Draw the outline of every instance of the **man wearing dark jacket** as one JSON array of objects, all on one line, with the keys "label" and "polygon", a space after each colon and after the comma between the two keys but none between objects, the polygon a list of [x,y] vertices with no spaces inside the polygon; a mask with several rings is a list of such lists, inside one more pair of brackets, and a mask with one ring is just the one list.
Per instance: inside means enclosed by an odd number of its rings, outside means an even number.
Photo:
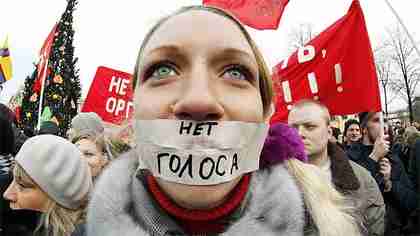
[{"label": "man wearing dark jacket", "polygon": [[415,126],[410,126],[405,129],[404,138],[404,144],[402,149],[398,150],[401,156],[403,156],[406,161],[407,165],[407,173],[409,177],[415,188],[417,196],[417,206],[415,210],[410,214],[407,225],[406,229],[407,235],[420,235],[420,133]]},{"label": "man wearing dark jacket", "polygon": [[[346,154],[339,146],[328,141],[331,134],[330,124],[330,117],[328,109],[323,105],[317,102],[308,100],[303,100],[294,105],[288,117],[288,122],[292,127],[296,128],[303,141],[305,147],[305,151],[309,158],[309,163],[318,166],[328,177],[336,188],[353,202],[359,216],[367,230],[369,235],[383,235],[384,231],[384,225],[385,205],[381,194],[375,181],[367,170],[347,158]],[[311,230],[312,226],[305,230]]]},{"label": "man wearing dark jacket", "polygon": [[27,137],[18,127],[17,129],[17,122],[16,117],[12,110],[11,110],[5,105],[0,103],[0,115],[5,118],[9,120],[11,123],[14,135],[14,143],[15,141],[14,149],[12,153],[14,157],[18,152],[25,141],[26,141]]},{"label": "man wearing dark jacket", "polygon": [[415,192],[411,183],[402,165],[400,158],[396,155],[389,152],[390,143],[386,140],[386,134],[381,136],[380,113],[373,112],[360,113],[359,117],[362,130],[362,142],[358,144],[353,144],[347,151],[348,156],[354,161],[367,169],[375,179],[383,195],[385,202],[387,211],[385,235],[403,235],[403,229],[405,222],[406,216],[416,208],[416,201]]}]

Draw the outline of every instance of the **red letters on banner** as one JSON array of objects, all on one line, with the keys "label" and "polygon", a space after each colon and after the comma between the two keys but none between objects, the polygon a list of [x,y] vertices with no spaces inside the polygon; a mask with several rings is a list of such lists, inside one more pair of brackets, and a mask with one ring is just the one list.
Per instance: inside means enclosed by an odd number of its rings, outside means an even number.
[{"label": "red letters on banner", "polygon": [[90,88],[81,112],[96,112],[104,121],[116,124],[121,124],[121,122],[130,118],[131,118],[133,111],[133,106],[132,99],[133,95],[132,86],[132,75],[124,72],[101,66],[97,70],[95,77]]},{"label": "red letters on banner", "polygon": [[315,99],[326,105],[332,115],[339,115],[352,114],[365,111],[381,111],[380,95],[374,60],[369,38],[365,23],[363,13],[359,1],[354,0],[347,14],[325,30],[305,46],[277,65],[273,70],[273,80],[276,93],[276,111],[271,120],[272,123],[280,121],[287,121],[289,111],[294,103],[303,99]]}]

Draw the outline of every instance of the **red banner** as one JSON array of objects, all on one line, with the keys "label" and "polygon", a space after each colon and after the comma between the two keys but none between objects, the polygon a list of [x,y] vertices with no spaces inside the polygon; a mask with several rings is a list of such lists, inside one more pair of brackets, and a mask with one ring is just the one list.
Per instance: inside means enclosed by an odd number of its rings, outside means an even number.
[{"label": "red banner", "polygon": [[120,125],[123,121],[132,117],[133,109],[132,96],[133,98],[132,81],[132,75],[124,72],[101,66],[97,70],[96,74],[88,93],[81,112],[96,112],[104,121]]},{"label": "red banner", "polygon": [[339,115],[352,114],[365,111],[381,111],[381,106],[379,88],[372,50],[362,10],[359,1],[354,0],[347,14],[329,27],[306,45],[276,66],[273,70],[273,78],[276,95],[276,111],[270,122],[286,121],[291,107],[298,100],[311,98],[317,100],[326,105],[332,115]]},{"label": "red banner", "polygon": [[203,4],[212,6],[227,10],[237,17],[242,23],[259,30],[268,29],[277,29],[282,15],[285,8],[289,1],[290,0],[203,0]]},{"label": "red banner", "polygon": [[39,85],[40,88],[42,85],[42,81],[44,81],[46,76],[47,76],[47,70],[49,57],[55,35],[57,24],[55,24],[45,41],[40,51],[40,59],[37,68],[38,69],[37,74],[37,81],[34,83]]}]

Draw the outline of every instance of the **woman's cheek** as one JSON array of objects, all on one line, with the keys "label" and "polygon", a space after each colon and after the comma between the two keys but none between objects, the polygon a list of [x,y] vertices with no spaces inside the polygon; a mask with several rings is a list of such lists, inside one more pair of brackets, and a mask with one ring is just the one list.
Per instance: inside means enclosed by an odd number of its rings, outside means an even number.
[{"label": "woman's cheek", "polygon": [[249,122],[264,122],[263,111],[263,107],[261,97],[258,92],[246,91],[238,93],[225,93],[222,97],[221,103],[222,103],[230,120]]},{"label": "woman's cheek", "polygon": [[162,93],[162,91],[158,91],[154,92],[145,89],[137,91],[135,99],[135,111],[134,109],[136,119],[159,119],[170,118],[169,110],[170,106],[174,103],[174,97],[173,92],[164,91],[166,92]]}]

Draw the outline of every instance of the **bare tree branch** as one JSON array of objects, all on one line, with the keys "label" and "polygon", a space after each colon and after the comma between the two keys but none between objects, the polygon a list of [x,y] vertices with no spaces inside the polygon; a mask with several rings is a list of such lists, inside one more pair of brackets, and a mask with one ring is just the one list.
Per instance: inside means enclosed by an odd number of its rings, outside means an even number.
[{"label": "bare tree branch", "polygon": [[[407,36],[397,27],[387,28],[387,38],[381,51],[385,51],[389,55],[392,62],[392,70],[396,73],[392,76],[396,78],[387,84],[394,93],[399,95],[408,105],[410,116],[410,120],[413,121],[413,103],[416,89],[420,79],[419,72],[420,74],[420,66],[419,59],[415,53],[414,45],[412,45]],[[382,68],[379,66],[378,73],[379,75],[383,74]]]},{"label": "bare tree branch", "polygon": [[290,50],[295,52],[298,48],[302,47],[308,43],[315,35],[313,31],[313,26],[309,23],[302,23],[297,26],[298,27],[293,28],[289,34],[289,40]]}]

